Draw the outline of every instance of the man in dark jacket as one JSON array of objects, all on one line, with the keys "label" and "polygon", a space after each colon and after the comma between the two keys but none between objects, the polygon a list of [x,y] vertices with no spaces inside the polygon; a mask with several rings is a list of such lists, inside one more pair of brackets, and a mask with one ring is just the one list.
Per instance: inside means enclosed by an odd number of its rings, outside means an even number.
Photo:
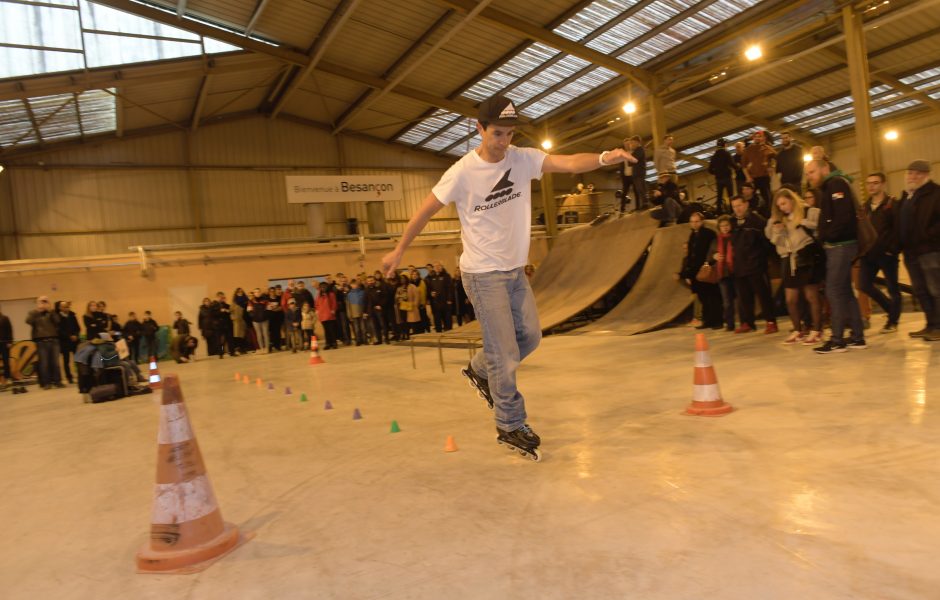
[{"label": "man in dark jacket", "polygon": [[434,323],[435,332],[448,331],[452,329],[452,312],[454,299],[453,294],[453,282],[451,276],[444,268],[441,262],[437,261],[433,265],[433,271],[429,273],[425,280],[428,290]]},{"label": "man in dark jacket", "polygon": [[[805,172],[810,185],[820,191],[820,214],[817,235],[825,250],[826,264],[825,292],[831,308],[831,336],[829,341],[813,350],[818,354],[841,353],[851,349],[865,349],[864,326],[858,302],[854,294],[851,276],[852,264],[859,253],[857,229],[857,204],[852,187],[841,171],[832,171],[829,163],[824,160],[812,160],[806,163]],[[847,342],[843,335],[847,321],[852,331],[852,338]]]},{"label": "man in dark jacket", "polygon": [[10,364],[10,351],[13,341],[13,336],[12,325],[9,318],[0,312],[0,358],[3,362],[3,373],[4,379],[8,381],[12,380],[12,370]]},{"label": "man in dark jacket", "polygon": [[159,352],[156,335],[159,330],[159,325],[153,318],[150,310],[144,312],[144,316],[141,325],[141,333],[142,339],[146,341],[148,350],[144,357],[159,357]]},{"label": "man in dark jacket", "polygon": [[623,141],[624,148],[629,151],[636,160],[634,163],[624,162],[618,170],[622,183],[622,194],[620,211],[624,212],[628,195],[628,190],[632,187],[634,194],[634,206],[637,211],[646,207],[648,203],[646,179],[646,158],[641,137],[635,135]]},{"label": "man in dark jacket", "polygon": [[777,150],[776,163],[776,170],[780,177],[781,186],[790,184],[796,190],[801,190],[804,164],[802,146],[793,142],[790,132],[783,132],[781,135],[781,147]]},{"label": "man in dark jacket", "polygon": [[[717,141],[717,148],[709,162],[708,171],[715,179],[716,183],[716,210],[719,215],[723,214],[730,213],[730,200],[733,194],[733,189],[732,184],[734,173],[734,161],[732,156],[726,148],[726,141],[722,138]],[[724,198],[727,194],[729,205],[726,205]]]},{"label": "man in dark jacket", "polygon": [[906,190],[898,204],[895,214],[900,247],[904,254],[905,264],[910,275],[913,291],[925,314],[926,326],[921,330],[909,333],[913,337],[920,337],[928,341],[940,341],[940,187],[930,179],[930,163],[925,160],[915,160],[908,167],[905,174]]},{"label": "man in dark jacket", "polygon": [[375,276],[368,276],[366,280],[366,310],[372,319],[374,331],[374,339],[373,344],[378,345],[389,341],[389,323],[385,317],[385,312],[384,308],[388,300],[388,293],[384,285],[377,280]]},{"label": "man in dark jacket", "polygon": [[76,315],[71,309],[71,301],[60,301],[55,303],[55,309],[60,317],[59,327],[58,327],[60,350],[62,358],[63,371],[69,384],[74,383],[74,381],[71,370],[72,361],[71,356],[77,348],[80,334],[80,327]]},{"label": "man in dark jacket", "polygon": [[233,335],[233,324],[231,316],[231,306],[227,303],[225,294],[217,291],[216,300],[211,304],[212,308],[211,315],[213,329],[216,333],[217,337],[217,345],[219,349],[219,358],[222,359],[227,349],[230,356],[235,356],[235,351]]},{"label": "man in dark jacket", "polygon": [[[878,235],[876,243],[859,258],[858,289],[876,301],[887,314],[887,321],[880,333],[888,333],[896,331],[901,312],[902,302],[898,280],[899,253],[896,231],[894,225],[894,211],[896,200],[885,192],[886,177],[883,173],[877,172],[868,175],[865,182],[868,198],[862,206]],[[879,272],[883,274],[890,296],[890,300],[874,285],[874,281]]]},{"label": "man in dark jacket", "polygon": [[40,296],[37,300],[36,309],[29,312],[25,322],[31,326],[31,336],[37,347],[39,373],[39,382],[42,389],[63,388],[59,366],[60,356],[59,338],[58,328],[60,317],[53,309],[48,297]]},{"label": "man in dark jacket", "polygon": [[748,202],[740,195],[732,197],[731,204],[734,215],[732,222],[731,242],[734,256],[734,276],[735,294],[738,299],[741,325],[735,329],[735,333],[746,333],[756,329],[754,306],[755,293],[761,303],[762,315],[766,322],[765,334],[777,333],[778,329],[773,309],[773,305],[768,276],[768,260],[767,253],[769,242],[765,234],[766,219],[751,210]]},{"label": "man in dark jacket", "polygon": [[143,334],[141,324],[137,317],[135,312],[129,312],[128,318],[123,327],[122,334],[125,341],[128,347],[130,361],[136,364],[139,360],[140,341]]}]

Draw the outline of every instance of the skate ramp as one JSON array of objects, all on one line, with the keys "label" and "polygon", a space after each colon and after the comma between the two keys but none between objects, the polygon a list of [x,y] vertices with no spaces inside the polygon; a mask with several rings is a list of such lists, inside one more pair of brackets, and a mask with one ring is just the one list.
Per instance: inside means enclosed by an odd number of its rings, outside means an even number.
[{"label": "skate ramp", "polygon": [[578,227],[567,231],[560,236],[549,254],[537,270],[531,282],[537,305],[542,330],[547,330],[563,323],[599,300],[624,277],[646,250],[659,223],[646,212],[633,214],[595,226]]},{"label": "skate ramp", "polygon": [[693,296],[688,287],[677,280],[675,274],[679,272],[686,253],[682,246],[688,239],[691,230],[686,224],[658,229],[655,233],[649,254],[637,282],[620,303],[600,319],[580,329],[575,333],[630,335],[646,332],[671,322],[691,304]]},{"label": "skate ramp", "polygon": [[[594,226],[587,225],[569,229],[561,233],[550,252],[536,271],[531,283],[537,306],[541,329],[548,330],[566,321],[599,300],[624,277],[646,250],[658,224],[646,211],[616,218]],[[479,323],[475,321],[445,334],[471,334],[480,332]],[[418,341],[437,340],[442,334],[416,335]]]}]

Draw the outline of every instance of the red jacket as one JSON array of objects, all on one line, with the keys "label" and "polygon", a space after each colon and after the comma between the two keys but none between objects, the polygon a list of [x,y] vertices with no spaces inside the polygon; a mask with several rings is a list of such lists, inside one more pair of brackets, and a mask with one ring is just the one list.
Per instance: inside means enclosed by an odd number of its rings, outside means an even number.
[{"label": "red jacket", "polygon": [[327,292],[326,294],[320,293],[317,296],[315,300],[315,308],[318,319],[322,322],[336,319],[336,310],[337,306],[335,293],[331,292]]}]

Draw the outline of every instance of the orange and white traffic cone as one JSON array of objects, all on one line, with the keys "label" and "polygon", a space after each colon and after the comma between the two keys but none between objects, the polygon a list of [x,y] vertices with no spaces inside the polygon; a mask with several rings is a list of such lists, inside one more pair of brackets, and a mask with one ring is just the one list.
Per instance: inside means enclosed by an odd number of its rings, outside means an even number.
[{"label": "orange and white traffic cone", "polygon": [[704,334],[696,334],[694,378],[693,385],[693,400],[684,412],[688,415],[701,416],[720,416],[732,412],[733,407],[722,400],[716,374],[709,353],[709,348]]},{"label": "orange and white traffic cone", "polygon": [[325,362],[319,354],[318,349],[318,343],[317,338],[314,334],[311,338],[311,353],[309,363],[311,365],[321,364]]},{"label": "orange and white traffic cone", "polygon": [[149,368],[149,387],[152,389],[161,389],[163,386],[161,377],[157,365],[157,359],[153,355],[150,359]]},{"label": "orange and white traffic cone", "polygon": [[162,398],[158,438],[157,470],[151,521],[150,541],[136,554],[137,569],[144,573],[192,573],[206,568],[216,559],[235,548],[244,539],[234,525],[224,522],[218,505],[184,404],[178,377],[171,374],[166,378]]}]

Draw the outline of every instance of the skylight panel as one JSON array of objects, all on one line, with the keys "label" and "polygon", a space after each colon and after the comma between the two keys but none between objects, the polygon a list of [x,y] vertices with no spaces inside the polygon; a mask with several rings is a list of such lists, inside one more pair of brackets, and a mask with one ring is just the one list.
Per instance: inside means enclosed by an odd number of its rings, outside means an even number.
[{"label": "skylight panel", "polygon": [[523,115],[533,118],[543,115],[615,78],[619,74],[602,67],[598,67],[543,98],[521,109]]},{"label": "skylight panel", "polygon": [[479,101],[486,99],[506,88],[559,53],[558,50],[540,43],[533,43],[510,60],[463,92],[462,96]]},{"label": "skylight panel", "polygon": [[817,106],[807,109],[785,116],[782,120],[787,123],[795,123],[805,118],[813,116],[831,109],[849,104],[853,101],[850,95],[842,98],[821,104]]},{"label": "skylight panel", "polygon": [[888,106],[882,107],[872,111],[872,116],[876,118],[921,105],[920,101],[916,99],[908,99]]},{"label": "skylight panel", "polygon": [[0,145],[9,146],[15,143],[34,143],[38,141],[35,137],[26,107],[21,99],[0,101]]},{"label": "skylight panel", "polygon": [[508,91],[506,95],[517,103],[521,104],[589,66],[590,62],[569,55]]},{"label": "skylight panel", "polygon": [[70,138],[79,136],[81,132],[75,111],[74,98],[70,93],[36,98],[28,100],[44,142]]},{"label": "skylight panel", "polygon": [[[83,130],[86,135],[109,132],[116,130],[116,97],[104,90],[90,90],[79,94],[79,108],[81,113]],[[116,91],[112,88],[111,92]]]},{"label": "skylight panel", "polygon": [[465,142],[461,143],[447,151],[447,154],[455,156],[462,156],[471,150],[475,149],[480,145],[481,141],[479,134],[477,134]]},{"label": "skylight panel", "polygon": [[936,67],[899,79],[904,83],[910,85],[922,81],[935,78],[940,76],[940,67]]},{"label": "skylight panel", "polygon": [[415,125],[399,137],[398,141],[414,145],[419,143],[461,118],[460,115],[440,109],[438,109],[432,116],[425,119]]},{"label": "skylight panel", "polygon": [[552,31],[573,41],[580,41],[594,32],[594,31],[612,21],[637,3],[640,0],[598,0],[589,5],[557,27]]},{"label": "skylight panel", "polygon": [[468,118],[463,118],[430,140],[422,144],[422,147],[434,151],[439,151],[444,149],[459,141],[474,131],[473,120]]}]

